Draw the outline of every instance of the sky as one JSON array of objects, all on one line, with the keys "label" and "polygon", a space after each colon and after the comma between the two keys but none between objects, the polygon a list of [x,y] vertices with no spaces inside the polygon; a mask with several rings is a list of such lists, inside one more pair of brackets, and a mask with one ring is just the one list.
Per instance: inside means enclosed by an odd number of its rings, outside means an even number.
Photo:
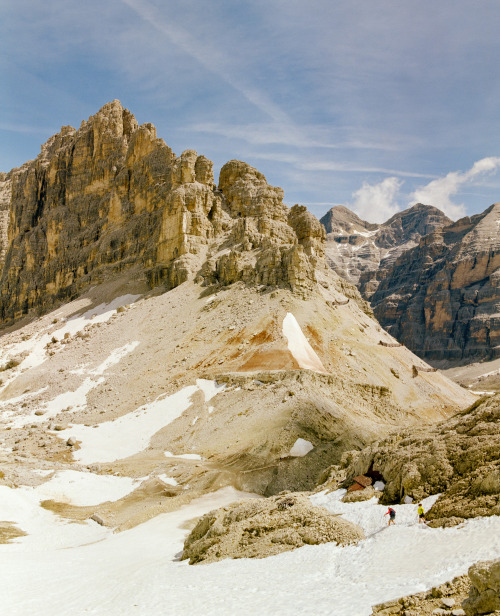
[{"label": "sky", "polygon": [[336,204],[347,205],[367,221],[380,222],[420,201],[440,208],[453,219],[478,213],[500,200],[500,61],[500,2],[496,0],[422,0],[418,1],[374,0],[136,0],[0,0],[0,171],[7,171],[37,156],[41,144],[67,124],[77,127],[107,102],[118,98],[140,123],[153,122],[159,135],[178,154],[191,148],[213,160],[216,179],[221,166],[230,159],[242,159],[262,171],[270,184],[284,188],[286,204],[303,203],[319,218]]}]

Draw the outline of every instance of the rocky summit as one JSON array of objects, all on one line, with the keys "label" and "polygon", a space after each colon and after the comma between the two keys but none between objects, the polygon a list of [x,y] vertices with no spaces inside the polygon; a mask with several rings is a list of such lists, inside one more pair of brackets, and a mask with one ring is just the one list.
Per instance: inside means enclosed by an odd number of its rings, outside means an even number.
[{"label": "rocky summit", "polygon": [[142,267],[151,287],[163,283],[172,288],[183,282],[194,272],[207,283],[219,282],[226,284],[240,280],[261,284],[284,284],[293,289],[311,287],[316,259],[322,255],[324,231],[318,221],[301,206],[290,210],[282,203],[283,190],[268,185],[264,176],[246,163],[232,160],[221,169],[219,187],[214,186],[212,162],[189,149],[179,157],[158,137],[152,124],[139,125],[132,114],[115,99],[77,129],[67,126],[45,144],[37,158],[3,176],[0,186],[0,211],[10,211],[0,219],[0,241],[7,235],[0,287],[0,315],[4,322],[17,319],[33,310],[45,311],[58,302],[70,300],[91,284],[101,282],[133,265]]},{"label": "rocky summit", "polygon": [[396,214],[383,224],[376,224],[361,220],[354,212],[343,206],[336,206],[330,209],[324,217],[320,219],[327,233],[326,252],[328,263],[342,277],[357,285],[363,296],[369,300],[384,277],[387,270],[403,252],[417,245],[422,237],[452,221],[438,209],[430,205],[417,204],[412,207]]}]

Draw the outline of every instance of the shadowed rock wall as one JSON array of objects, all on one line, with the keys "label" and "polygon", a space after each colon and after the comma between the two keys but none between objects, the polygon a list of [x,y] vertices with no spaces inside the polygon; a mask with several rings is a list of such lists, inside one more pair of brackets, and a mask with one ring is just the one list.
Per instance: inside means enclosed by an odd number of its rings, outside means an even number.
[{"label": "shadowed rock wall", "polygon": [[418,246],[402,254],[388,270],[371,300],[375,315],[386,330],[418,355],[429,360],[453,360],[500,357],[500,203],[492,206],[481,214],[459,220],[422,238]]}]

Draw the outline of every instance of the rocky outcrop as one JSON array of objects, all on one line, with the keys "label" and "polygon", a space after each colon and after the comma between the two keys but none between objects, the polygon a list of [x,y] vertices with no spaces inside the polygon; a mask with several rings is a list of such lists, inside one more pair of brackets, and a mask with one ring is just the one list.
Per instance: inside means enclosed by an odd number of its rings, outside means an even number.
[{"label": "rocky outcrop", "polygon": [[354,212],[343,206],[335,206],[320,220],[327,232],[326,252],[330,266],[341,276],[358,286],[363,296],[367,299],[371,297],[384,277],[387,269],[403,252],[417,245],[421,237],[451,222],[439,209],[428,205],[417,204],[402,212],[399,212],[382,224],[374,224],[360,219]]},{"label": "rocky outcrop", "polygon": [[471,589],[469,595],[463,606],[467,616],[476,616],[500,612],[500,559],[493,561],[486,561],[478,562],[469,569],[468,574],[471,581]]},{"label": "rocky outcrop", "polygon": [[421,616],[476,616],[500,613],[500,560],[479,562],[470,567],[467,574],[435,587],[427,591],[407,596],[373,606],[372,616],[406,616],[410,615]]},{"label": "rocky outcrop", "polygon": [[[78,129],[66,126],[46,143],[37,159],[12,172],[12,194],[10,206],[9,245],[0,283],[1,315],[4,320],[16,318],[34,308],[43,310],[55,301],[71,297],[91,282],[98,282],[137,262],[150,269],[159,264],[171,265],[173,260],[203,244],[215,233],[221,216],[220,197],[214,193],[211,176],[204,159],[189,150],[178,159],[163,141],[157,138],[154,126],[150,124],[139,126],[132,114],[116,100],[105,106]],[[173,285],[183,280],[180,268],[171,267],[169,274]],[[207,219],[211,211],[211,220],[204,225],[199,221]]]},{"label": "rocky outcrop", "polygon": [[190,564],[205,562],[213,562],[227,558],[262,558],[294,549],[306,545],[316,545],[328,542],[334,542],[340,545],[354,544],[365,538],[363,530],[353,523],[332,514],[323,508],[313,506],[305,495],[292,493],[264,499],[250,499],[211,512],[202,517],[185,541],[182,559],[189,559]]},{"label": "rocky outcrop", "polygon": [[465,519],[479,516],[500,515],[500,394],[477,403],[470,408],[430,428],[418,428],[410,431],[403,430],[355,454],[346,454],[344,458],[348,481],[359,474],[380,473],[386,483],[381,501],[387,503],[401,502],[407,496],[417,501],[433,494],[442,494],[426,516],[431,525],[441,526],[458,524]]},{"label": "rocky outcrop", "polygon": [[383,279],[370,299],[375,315],[386,330],[421,357],[430,360],[457,360],[494,359],[500,356],[500,217],[500,202],[490,207],[482,214],[465,218],[425,236],[416,247],[403,253],[383,274]]},{"label": "rocky outcrop", "polygon": [[464,575],[426,591],[378,604],[372,607],[372,616],[465,616],[466,612],[461,606],[471,588],[471,581],[468,576]]},{"label": "rocky outcrop", "polygon": [[[199,282],[229,284],[239,280],[260,284],[287,286],[295,290],[309,290],[315,279],[315,267],[323,254],[324,232],[318,221],[302,207],[297,206],[290,211],[283,203],[283,191],[268,184],[262,173],[240,161],[230,161],[221,169],[219,189],[215,187],[212,162],[189,149],[178,158],[157,134],[155,127],[149,123],[139,126],[133,115],[116,100],[107,104],[78,129],[66,126],[42,146],[41,154],[33,161],[0,177],[0,256],[6,250],[0,285],[0,316],[4,322],[18,318],[34,309],[44,311],[56,302],[72,298],[91,283],[101,282],[133,265],[141,266],[151,286],[164,284],[171,289],[197,272]],[[3,239],[7,211],[9,215],[8,244]]]}]

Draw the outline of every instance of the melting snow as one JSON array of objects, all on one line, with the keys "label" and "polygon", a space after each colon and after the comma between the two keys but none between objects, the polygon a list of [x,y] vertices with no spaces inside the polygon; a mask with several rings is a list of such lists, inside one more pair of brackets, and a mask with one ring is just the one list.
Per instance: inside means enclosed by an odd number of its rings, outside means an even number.
[{"label": "melting snow", "polygon": [[96,462],[108,462],[128,457],[145,449],[149,444],[151,437],[161,429],[168,425],[183,414],[191,404],[191,398],[195,392],[202,390],[207,401],[224,388],[214,382],[198,378],[196,385],[186,387],[170,396],[161,395],[154,402],[144,405],[135,411],[122,416],[115,420],[101,423],[93,427],[81,425],[74,425],[65,432],[65,438],[71,436],[81,441],[79,450],[74,451],[73,455],[75,459],[84,464],[90,464]]},{"label": "melting snow", "polygon": [[168,451],[165,451],[164,454],[166,457],[170,457],[186,459],[197,460],[202,460],[203,458],[198,454],[192,454],[194,453],[188,454],[174,454]]},{"label": "melting snow", "polygon": [[196,383],[198,387],[204,394],[205,398],[205,402],[209,401],[215,396],[225,390],[226,386],[224,383],[219,385],[216,381],[204,379],[197,379]]},{"label": "melting snow", "polygon": [[[33,414],[15,417],[17,418],[11,423],[12,427],[21,427],[30,423],[39,423],[56,416],[65,409],[69,409],[74,412],[84,409],[87,403],[87,396],[89,392],[105,381],[103,376],[95,380],[88,378],[74,391],[65,392],[57,396],[52,400],[42,405],[40,410],[45,410],[44,414],[37,416]],[[106,370],[120,362],[121,359],[136,348],[140,342],[135,341],[113,351],[107,359],[98,366],[95,370],[89,373],[95,376],[102,375]]]},{"label": "melting snow", "polygon": [[296,457],[302,457],[306,455],[311,451],[314,447],[311,442],[308,441],[301,438],[298,438],[295,442],[289,453],[289,456]]},{"label": "melting snow", "polygon": [[175,478],[168,477],[168,476],[164,474],[157,475],[160,480],[169,485],[176,486],[178,485],[178,483]]},{"label": "melting snow", "polygon": [[127,477],[122,477],[110,475],[100,475],[72,470],[57,471],[49,481],[34,488],[22,488],[26,490],[33,490],[41,500],[53,500],[78,506],[92,506],[108,501],[115,501],[122,498],[138,487],[141,481]]},{"label": "melting snow", "polygon": [[326,371],[320,359],[307,340],[293,314],[287,313],[283,321],[283,333],[287,340],[289,350],[298,363],[300,368],[313,370],[319,372],[326,372]]}]

